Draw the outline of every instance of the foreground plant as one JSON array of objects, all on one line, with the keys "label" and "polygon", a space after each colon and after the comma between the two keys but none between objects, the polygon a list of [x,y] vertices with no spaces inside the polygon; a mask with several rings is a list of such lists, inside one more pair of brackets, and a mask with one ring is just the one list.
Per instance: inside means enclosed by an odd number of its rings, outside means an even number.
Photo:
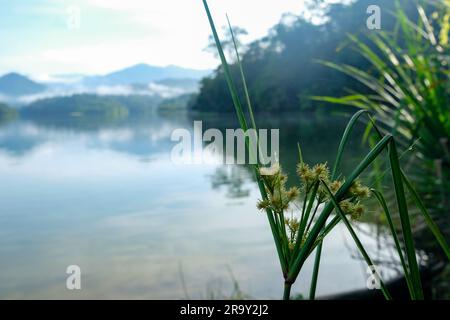
[{"label": "foreground plant", "polygon": [[[286,189],[286,178],[278,164],[271,168],[263,168],[258,164],[252,165],[262,197],[257,206],[266,213],[274,240],[284,279],[284,299],[289,299],[292,286],[295,282],[305,262],[317,247],[317,251],[310,293],[310,298],[314,299],[320,261],[322,242],[339,222],[343,222],[356,244],[361,254],[369,266],[373,266],[372,261],[354,231],[348,217],[358,219],[365,210],[360,201],[369,196],[369,189],[361,184],[359,177],[376,159],[386,151],[388,155],[393,187],[395,191],[397,208],[400,219],[402,237],[399,237],[395,228],[390,228],[396,243],[396,247],[401,260],[410,293],[412,299],[423,299],[423,293],[406,199],[405,187],[412,196],[431,230],[450,259],[450,250],[439,230],[432,220],[422,202],[401,169],[395,140],[391,134],[383,135],[369,116],[369,118],[378,135],[376,144],[346,179],[339,179],[338,171],[349,136],[359,118],[368,112],[360,111],[353,116],[344,132],[331,174],[326,164],[320,164],[310,167],[303,162],[300,147],[298,173],[301,180],[301,187]],[[202,0],[206,11],[239,122],[245,132],[248,128],[248,123],[226,59],[206,0]],[[237,61],[241,74],[248,112],[253,129],[257,130],[243,70],[235,42]],[[389,221],[392,221],[391,213],[382,205],[384,199],[382,193],[373,190]],[[386,299],[392,298],[381,279],[381,289]],[[251,145],[247,143],[248,152],[259,152],[251,149]],[[292,214],[298,204],[297,215]],[[229,28],[233,37],[233,30]],[[399,239],[404,240],[402,245]]]},{"label": "foreground plant", "polygon": [[370,70],[363,70],[351,65],[321,62],[325,65],[353,78],[361,84],[369,93],[352,92],[348,95],[341,97],[314,97],[318,100],[355,107],[372,111],[383,131],[394,135],[404,149],[414,144],[414,149],[410,172],[422,193],[427,195],[427,205],[437,214],[447,214],[450,196],[450,46],[448,38],[450,30],[450,0],[418,1],[417,10],[418,21],[414,21],[403,12],[399,6],[394,14],[399,26],[393,31],[384,30],[368,33],[367,37],[349,35],[349,42],[356,53],[366,60],[371,65]]}]

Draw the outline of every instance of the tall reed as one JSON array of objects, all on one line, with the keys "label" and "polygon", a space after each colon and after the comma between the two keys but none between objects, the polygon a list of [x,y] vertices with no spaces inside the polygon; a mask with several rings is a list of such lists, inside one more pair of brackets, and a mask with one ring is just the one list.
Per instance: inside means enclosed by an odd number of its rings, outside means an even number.
[{"label": "tall reed", "polygon": [[[286,177],[279,166],[275,165],[270,168],[263,168],[257,163],[253,168],[261,195],[258,207],[266,213],[279,259],[284,280],[284,290],[283,299],[289,299],[292,287],[306,261],[316,248],[321,248],[322,242],[338,223],[343,222],[350,233],[366,263],[371,267],[373,263],[349,221],[348,217],[356,219],[363,213],[364,209],[360,202],[371,191],[359,181],[361,174],[367,170],[372,163],[384,153],[388,154],[393,187],[395,191],[397,207],[400,219],[402,237],[399,238],[397,229],[391,228],[398,252],[404,269],[404,273],[412,299],[423,299],[423,294],[407,202],[405,187],[413,196],[421,213],[429,223],[430,228],[450,259],[450,251],[439,230],[431,219],[425,207],[400,167],[396,141],[391,133],[383,135],[373,120],[369,118],[378,135],[376,144],[347,178],[338,180],[340,164],[350,135],[358,119],[368,112],[360,111],[352,117],[343,135],[331,175],[326,164],[318,164],[311,168],[303,160],[300,146],[298,174],[303,184],[298,188],[286,188]],[[214,38],[238,119],[242,129],[247,131],[248,127],[246,116],[219,39],[213,19],[206,0],[202,0],[204,5]],[[250,116],[252,125],[256,130],[256,125],[244,74],[237,48],[236,49],[237,59],[242,79],[248,112]],[[317,254],[314,268],[311,294],[313,299],[320,263],[320,254]],[[381,279],[381,290],[386,299],[392,299],[385,284]],[[286,215],[293,207],[298,208],[297,218],[290,218]],[[383,196],[381,192],[373,190],[383,209]],[[390,210],[384,210],[385,214],[392,220]],[[259,150],[247,150],[252,153]],[[247,149],[251,147],[247,142]]]}]

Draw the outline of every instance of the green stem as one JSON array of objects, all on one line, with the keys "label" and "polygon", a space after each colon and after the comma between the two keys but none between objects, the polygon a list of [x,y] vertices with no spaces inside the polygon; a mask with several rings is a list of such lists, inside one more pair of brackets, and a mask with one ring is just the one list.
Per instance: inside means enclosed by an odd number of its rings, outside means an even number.
[{"label": "green stem", "polygon": [[316,250],[316,254],[315,259],[313,273],[310,288],[309,299],[311,300],[315,300],[315,296],[317,284],[318,275],[320,263],[322,248],[322,244],[323,242],[321,241],[318,246]]},{"label": "green stem", "polygon": [[290,300],[290,295],[292,284],[287,282],[285,282],[284,289],[283,300]]},{"label": "green stem", "polygon": [[400,218],[401,226],[404,239],[407,259],[410,273],[414,290],[413,300],[423,300],[423,292],[420,275],[416,254],[415,246],[411,228],[411,224],[403,185],[404,181],[400,167],[395,141],[391,141],[388,150],[393,183],[397,202],[397,206]]},{"label": "green stem", "polygon": [[307,234],[315,217],[316,214],[319,206],[320,204],[318,200],[312,216],[311,217],[307,227],[306,228],[305,234]]}]

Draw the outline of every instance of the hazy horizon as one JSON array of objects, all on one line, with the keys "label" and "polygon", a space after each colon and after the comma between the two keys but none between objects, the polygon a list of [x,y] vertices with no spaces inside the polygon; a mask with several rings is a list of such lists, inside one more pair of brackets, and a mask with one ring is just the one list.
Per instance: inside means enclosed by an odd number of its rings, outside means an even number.
[{"label": "hazy horizon", "polygon": [[45,83],[58,82],[58,83],[71,82],[76,82],[82,78],[87,77],[106,76],[112,73],[123,71],[123,70],[139,66],[144,65],[151,67],[167,68],[174,67],[186,69],[190,69],[198,71],[203,71],[207,72],[212,70],[211,68],[201,69],[185,67],[177,65],[172,64],[162,65],[159,66],[141,62],[138,62],[119,69],[116,69],[101,73],[63,73],[41,74],[37,75],[24,73],[16,70],[12,70],[4,73],[0,73],[0,77],[2,77],[11,74],[17,74],[25,77],[34,81]]},{"label": "hazy horizon", "polygon": [[[170,0],[162,2],[134,0],[126,1],[113,0],[45,1],[9,2],[1,0],[2,8],[0,15],[0,35],[4,41],[0,55],[0,75],[15,72],[40,80],[53,75],[81,74],[86,75],[101,75],[141,63],[157,66],[173,65],[193,69],[214,69],[219,63],[212,53],[203,50],[207,46],[210,30],[204,14],[201,1],[190,2],[181,0]],[[252,0],[243,2],[238,0],[223,1],[211,0],[210,7],[219,26],[226,25],[225,13],[229,14],[233,24],[245,28],[249,34],[242,39],[247,43],[264,36],[272,26],[279,22],[283,14],[288,12],[300,14],[305,0],[287,0],[282,2],[271,0],[263,2]],[[247,13],[258,8],[258,19],[248,19]]]}]

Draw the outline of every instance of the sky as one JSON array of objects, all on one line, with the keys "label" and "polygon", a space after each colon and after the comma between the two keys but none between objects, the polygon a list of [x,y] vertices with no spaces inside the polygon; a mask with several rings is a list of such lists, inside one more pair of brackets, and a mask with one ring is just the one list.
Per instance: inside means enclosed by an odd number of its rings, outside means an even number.
[{"label": "sky", "polygon": [[[40,79],[59,74],[103,74],[139,63],[146,63],[159,66],[174,65],[199,69],[213,69],[218,63],[214,55],[204,50],[207,45],[210,30],[201,0],[12,0],[0,0],[0,75],[13,71],[18,72]],[[304,0],[209,0],[210,8],[218,26],[226,25],[225,13],[228,13],[233,25],[237,25],[246,29],[250,34],[242,40],[247,42],[264,36],[271,27],[278,22],[284,12],[300,13],[303,7]]]}]

